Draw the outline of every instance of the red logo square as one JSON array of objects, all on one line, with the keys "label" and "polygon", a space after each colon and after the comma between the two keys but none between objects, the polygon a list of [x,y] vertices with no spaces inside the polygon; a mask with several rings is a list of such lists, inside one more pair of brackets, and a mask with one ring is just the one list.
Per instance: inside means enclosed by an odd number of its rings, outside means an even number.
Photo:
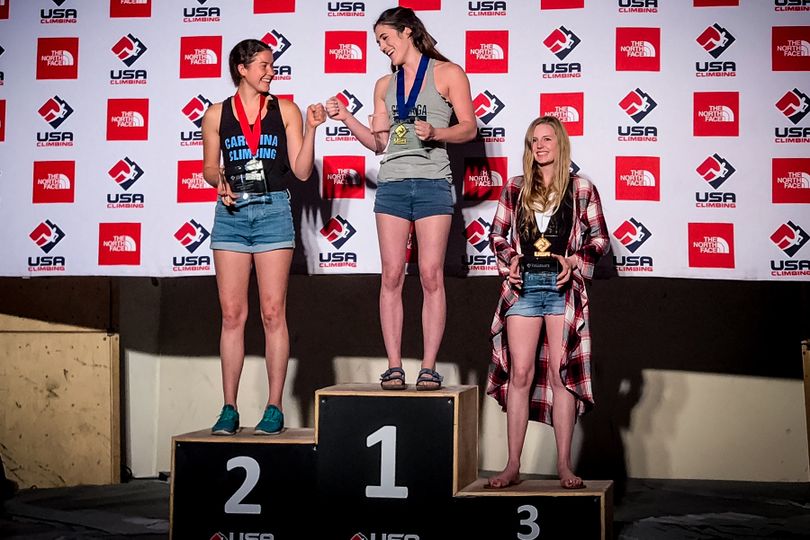
[{"label": "red logo square", "polygon": [[734,247],[734,227],[732,223],[688,223],[688,263],[691,268],[735,268]]},{"label": "red logo square", "polygon": [[324,56],[325,60],[325,73],[366,73],[366,31],[326,31]]},{"label": "red logo square", "polygon": [[5,142],[6,120],[6,100],[0,100],[0,142]]},{"label": "red logo square", "polygon": [[33,166],[33,193],[32,202],[36,204],[41,203],[73,203],[75,196],[75,161],[34,161]]},{"label": "red logo square", "polygon": [[284,99],[295,102],[294,101],[294,94],[272,94],[278,99]]},{"label": "red logo square", "polygon": [[584,0],[540,0],[540,10],[551,9],[576,9],[584,7]]},{"label": "red logo square", "polygon": [[810,26],[791,26],[787,27],[772,27],[772,71],[810,71]]},{"label": "red logo square", "polygon": [[135,1],[131,0],[110,0],[110,18],[151,17],[151,0],[139,0]]},{"label": "red logo square", "polygon": [[117,99],[109,98],[107,109],[107,140],[148,140],[149,109],[149,100],[145,98]]},{"label": "red logo square", "polygon": [[203,160],[180,160],[177,165],[177,203],[217,202],[217,189],[206,182],[203,176]]},{"label": "red logo square", "polygon": [[277,13],[291,13],[295,12],[295,0],[254,0],[253,4],[254,6],[253,10],[254,14]]},{"label": "red logo square", "polygon": [[615,164],[616,200],[631,200],[660,201],[660,158],[653,156],[616,156]]},{"label": "red logo square", "polygon": [[9,18],[9,12],[10,0],[7,0],[0,2],[0,20]]},{"label": "red logo square", "polygon": [[616,29],[616,71],[660,71],[660,28],[649,28],[621,27]]},{"label": "red logo square", "polygon": [[694,105],[693,124],[693,136],[731,136],[735,137],[739,135],[739,92],[695,92],[693,98]]},{"label": "red logo square", "polygon": [[806,204],[810,203],[810,158],[772,158],[772,203],[795,203]]},{"label": "red logo square", "polygon": [[465,69],[467,73],[508,73],[508,60],[509,34],[508,30],[497,30],[487,31],[467,30],[465,39],[466,47],[466,65]]},{"label": "red logo square", "polygon": [[441,0],[399,0],[399,7],[405,7],[410,8],[414,10],[441,10]]},{"label": "red logo square", "polygon": [[79,46],[79,37],[56,38],[40,37],[37,43],[37,58],[36,79],[78,79]]},{"label": "red logo square", "polygon": [[559,119],[564,125],[569,136],[580,136],[584,134],[584,94],[581,92],[573,93],[545,93],[540,95],[540,116],[553,116]]},{"label": "red logo square", "polygon": [[219,78],[221,74],[221,64],[222,36],[185,36],[181,38],[180,51],[180,78]]},{"label": "red logo square", "polygon": [[464,159],[463,199],[474,201],[498,200],[508,177],[507,157],[468,157]]},{"label": "red logo square", "polygon": [[323,199],[363,199],[365,195],[365,156],[323,156],[323,172],[322,195]]},{"label": "red logo square", "polygon": [[693,7],[712,7],[719,6],[717,7],[726,6],[739,6],[739,0],[694,0]]},{"label": "red logo square", "polygon": [[99,223],[98,266],[123,265],[140,265],[141,223]]}]

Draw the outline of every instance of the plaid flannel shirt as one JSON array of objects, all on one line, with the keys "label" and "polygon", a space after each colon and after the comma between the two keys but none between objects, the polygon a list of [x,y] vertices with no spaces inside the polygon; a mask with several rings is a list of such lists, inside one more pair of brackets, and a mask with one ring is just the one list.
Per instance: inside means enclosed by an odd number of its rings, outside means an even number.
[{"label": "plaid flannel shirt", "polygon": [[[564,357],[560,367],[561,381],[576,396],[577,416],[584,414],[594,406],[591,381],[591,354],[588,299],[585,284],[592,278],[595,265],[599,257],[609,252],[610,242],[597,189],[589,180],[573,176],[574,212],[571,234],[568,241],[566,256],[575,256],[578,266],[573,272],[565,296],[564,331]],[[520,252],[519,235],[515,234],[520,205],[519,196],[523,176],[509,178],[502,191],[491,229],[490,246],[497,259],[499,273],[504,279],[498,304],[491,326],[492,356],[488,377],[487,392],[506,410],[510,362],[506,332],[506,311],[518,300],[518,292],[507,281],[511,259]],[[548,376],[549,354],[546,333],[543,331],[543,341],[540,345],[534,385],[530,393],[529,419],[552,425],[552,390]]]}]

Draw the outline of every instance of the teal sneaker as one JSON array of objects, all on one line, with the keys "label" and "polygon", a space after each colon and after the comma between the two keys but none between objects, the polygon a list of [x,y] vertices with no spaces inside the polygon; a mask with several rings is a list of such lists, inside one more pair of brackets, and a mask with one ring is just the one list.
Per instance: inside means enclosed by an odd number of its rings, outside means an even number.
[{"label": "teal sneaker", "polygon": [[219,418],[211,430],[213,435],[233,435],[239,430],[239,415],[235,408],[231,405],[225,405],[222,409]]},{"label": "teal sneaker", "polygon": [[280,433],[284,426],[284,417],[282,412],[275,405],[268,405],[264,412],[263,416],[260,422],[255,426],[255,435],[270,435]]}]

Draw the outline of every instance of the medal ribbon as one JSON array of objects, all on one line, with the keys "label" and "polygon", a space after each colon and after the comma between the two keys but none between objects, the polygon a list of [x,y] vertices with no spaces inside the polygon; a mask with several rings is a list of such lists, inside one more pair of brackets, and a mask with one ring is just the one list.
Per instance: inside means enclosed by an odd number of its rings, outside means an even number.
[{"label": "medal ribbon", "polygon": [[397,116],[398,120],[403,121],[408,118],[411,109],[415,106],[417,97],[420,91],[427,69],[429,59],[426,55],[422,55],[413,85],[409,93],[407,101],[405,101],[404,92],[405,83],[404,68],[399,72],[397,79]]},{"label": "medal ribbon", "polygon": [[266,96],[263,94],[260,95],[260,103],[256,119],[253,123],[252,127],[249,125],[245,109],[241,99],[237,91],[234,97],[234,102],[241,130],[252,156],[255,158],[257,156],[261,132],[261,114],[265,104]]}]

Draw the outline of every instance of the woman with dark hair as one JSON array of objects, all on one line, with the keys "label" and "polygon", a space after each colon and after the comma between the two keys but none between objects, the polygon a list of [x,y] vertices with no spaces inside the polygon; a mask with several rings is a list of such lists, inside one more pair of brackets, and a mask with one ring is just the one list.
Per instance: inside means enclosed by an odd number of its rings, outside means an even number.
[{"label": "woman with dark hair", "polygon": [[503,282],[500,298],[491,329],[492,355],[487,392],[495,398],[507,413],[508,460],[504,470],[490,479],[486,487],[500,489],[519,483],[520,461],[529,419],[553,425],[557,451],[557,468],[562,488],[581,489],[585,484],[572,471],[570,453],[575,418],[594,406],[591,386],[589,316],[586,281],[591,279],[597,259],[609,251],[609,239],[598,192],[590,181],[570,173],[570,140],[562,123],[555,117],[545,116],[532,121],[526,132],[522,175],[510,178],[502,191],[490,233],[490,242]]},{"label": "woman with dark hair", "polygon": [[255,434],[275,434],[283,429],[282,397],[289,357],[289,339],[286,321],[286,293],[294,242],[294,233],[288,188],[294,179],[305,181],[311,176],[314,160],[314,140],[316,127],[326,120],[322,104],[310,105],[306,112],[306,131],[303,127],[301,111],[294,102],[269,95],[269,86],[274,76],[272,49],[260,40],[248,39],[240,42],[230,51],[229,62],[230,74],[237,88],[235,95],[208,108],[202,122],[204,164],[203,174],[206,181],[217,188],[218,196],[211,239],[222,318],[220,345],[224,405],[212,432],[217,435],[232,435],[240,428],[237,407],[238,386],[244,361],[244,333],[248,310],[248,287],[252,266],[256,271],[263,327],[265,335],[265,356],[269,390],[268,401],[262,418],[255,429]]},{"label": "woman with dark hair", "polygon": [[[416,383],[417,390],[434,390],[441,387],[442,377],[435,369],[438,350],[444,333],[446,310],[444,283],[444,261],[455,200],[446,143],[465,143],[475,137],[477,129],[467,76],[460,66],[449,61],[437,51],[434,40],[412,9],[399,7],[385,10],[373,25],[375,37],[381,51],[390,58],[393,73],[379,78],[374,87],[374,111],[368,127],[356,119],[335,96],[327,100],[326,108],[330,117],[342,121],[365,147],[384,154],[380,165],[374,209],[381,257],[380,319],[389,368],[380,376],[383,389],[398,390],[406,387],[401,355],[403,316],[402,291],[405,273],[407,240],[413,224],[419,248],[418,265],[423,295],[422,319],[423,341],[423,357]],[[449,125],[453,114],[458,122]]]}]

